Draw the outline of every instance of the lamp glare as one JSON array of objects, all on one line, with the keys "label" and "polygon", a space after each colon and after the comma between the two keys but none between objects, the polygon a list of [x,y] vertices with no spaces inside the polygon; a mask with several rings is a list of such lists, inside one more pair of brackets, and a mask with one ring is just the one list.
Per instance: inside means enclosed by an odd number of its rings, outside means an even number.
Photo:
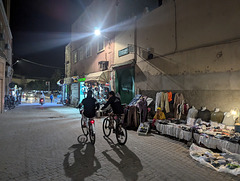
[{"label": "lamp glare", "polygon": [[101,32],[99,29],[96,29],[94,32],[95,35],[98,36],[102,33]]}]

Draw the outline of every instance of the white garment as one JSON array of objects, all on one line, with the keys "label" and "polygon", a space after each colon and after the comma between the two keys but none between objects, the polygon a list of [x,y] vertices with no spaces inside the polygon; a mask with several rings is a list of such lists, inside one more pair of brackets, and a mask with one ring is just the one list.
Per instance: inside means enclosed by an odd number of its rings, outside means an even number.
[{"label": "white garment", "polygon": [[157,111],[157,109],[160,105],[161,101],[161,92],[157,92],[156,95],[155,107],[155,111]]},{"label": "white garment", "polygon": [[193,108],[189,109],[187,116],[187,120],[188,118],[192,118],[196,119],[197,118],[198,110],[196,108],[192,107]]},{"label": "white garment", "polygon": [[233,115],[229,112],[227,112],[227,113],[224,117],[222,124],[226,125],[227,126],[233,126],[235,124],[235,120]]},{"label": "white garment", "polygon": [[192,127],[192,125],[193,127],[196,119],[194,118],[187,118],[187,125]]}]

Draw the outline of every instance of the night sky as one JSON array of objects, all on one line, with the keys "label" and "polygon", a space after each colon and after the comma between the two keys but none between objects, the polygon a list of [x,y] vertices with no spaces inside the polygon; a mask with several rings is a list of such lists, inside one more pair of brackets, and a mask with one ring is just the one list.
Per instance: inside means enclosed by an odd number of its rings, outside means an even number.
[{"label": "night sky", "polygon": [[[84,9],[92,0],[11,0],[11,11],[10,26],[13,36],[13,64],[17,59],[22,58],[38,63],[46,65],[60,67],[64,68],[65,47],[70,41],[71,24],[77,19]],[[51,77],[55,69],[46,68],[26,63],[21,61],[13,66],[15,74],[25,75],[28,77]]]}]

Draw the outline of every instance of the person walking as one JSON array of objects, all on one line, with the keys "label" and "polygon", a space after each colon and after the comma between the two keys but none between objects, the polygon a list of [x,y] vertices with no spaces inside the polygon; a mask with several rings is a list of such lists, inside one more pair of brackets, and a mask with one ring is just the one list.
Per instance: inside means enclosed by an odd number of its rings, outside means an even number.
[{"label": "person walking", "polygon": [[50,96],[51,104],[52,102],[54,97],[52,93]]}]

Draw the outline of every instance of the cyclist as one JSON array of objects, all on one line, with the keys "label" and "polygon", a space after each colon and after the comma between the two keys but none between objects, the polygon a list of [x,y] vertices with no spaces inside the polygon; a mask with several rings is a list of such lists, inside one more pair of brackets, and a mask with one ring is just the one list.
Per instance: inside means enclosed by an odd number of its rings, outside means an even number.
[{"label": "cyclist", "polygon": [[123,114],[123,109],[122,107],[120,98],[115,96],[115,95],[114,91],[110,91],[109,94],[109,98],[107,102],[102,108],[102,110],[108,107],[108,105],[111,105],[111,107],[113,111],[114,114],[118,115]]},{"label": "cyclist", "polygon": [[77,107],[78,108],[82,108],[80,107],[84,106],[84,111],[82,115],[82,118],[84,122],[84,125],[82,126],[86,126],[87,118],[91,118],[95,117],[96,111],[97,110],[99,109],[99,104],[96,99],[92,97],[92,93],[93,94],[91,90],[90,89],[87,93],[87,97],[84,99],[83,100]]},{"label": "cyclist", "polygon": [[[107,102],[102,108],[102,110],[106,108],[107,108],[110,104],[113,112],[113,114],[114,114],[118,116],[119,115],[123,114],[123,109],[122,107],[120,98],[115,96],[115,95],[114,91],[110,91],[109,94],[109,98]],[[113,127],[113,123],[111,119],[110,124],[110,126]]]}]

